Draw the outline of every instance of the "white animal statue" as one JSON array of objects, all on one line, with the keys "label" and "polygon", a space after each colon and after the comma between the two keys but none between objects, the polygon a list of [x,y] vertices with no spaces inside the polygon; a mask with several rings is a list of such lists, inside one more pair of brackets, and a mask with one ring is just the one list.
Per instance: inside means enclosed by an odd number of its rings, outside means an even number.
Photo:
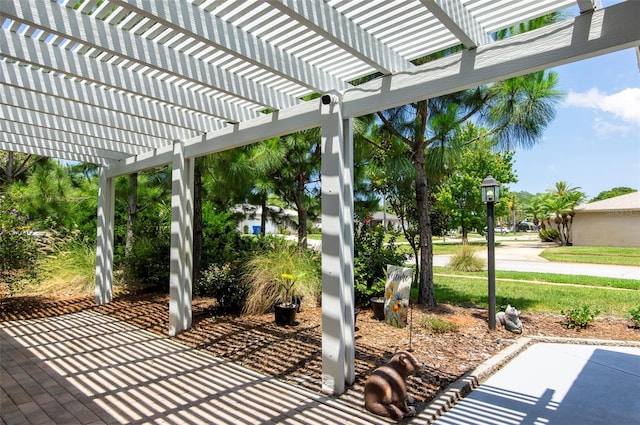
[{"label": "white animal statue", "polygon": [[515,307],[509,305],[504,312],[500,312],[496,314],[496,318],[497,322],[504,326],[508,330],[515,333],[522,333],[522,323],[519,317],[520,313]]}]

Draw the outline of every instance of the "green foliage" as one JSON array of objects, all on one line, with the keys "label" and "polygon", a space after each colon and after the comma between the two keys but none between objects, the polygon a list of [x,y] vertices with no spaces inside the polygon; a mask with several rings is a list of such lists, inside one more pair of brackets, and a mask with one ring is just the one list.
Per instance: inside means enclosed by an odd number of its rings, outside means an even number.
[{"label": "green foliage", "polygon": [[640,306],[637,306],[639,307],[630,310],[629,313],[631,316],[631,320],[633,321],[634,325],[636,328],[640,328]]},{"label": "green foliage", "polygon": [[594,202],[611,198],[619,196],[630,193],[636,192],[638,190],[628,187],[616,187],[609,190],[601,192],[595,197],[588,202]]},{"label": "green foliage", "polygon": [[475,256],[477,250],[467,245],[462,245],[452,257],[449,263],[449,267],[450,267],[457,271],[474,272],[483,270],[485,266],[484,260]]},{"label": "green foliage", "polygon": [[170,255],[170,238],[166,235],[160,235],[156,237],[139,237],[135,239],[130,253],[121,260],[120,267],[123,273],[123,282],[125,286],[133,290],[154,291],[162,290],[168,292],[170,265],[169,257]]},{"label": "green foliage", "polygon": [[539,232],[540,240],[543,242],[556,242],[559,240],[560,236],[559,232],[557,229],[547,228],[545,229],[541,229]]},{"label": "green foliage", "polygon": [[396,235],[392,235],[386,244],[385,241],[385,229],[381,226],[376,226],[374,229],[367,226],[362,226],[355,232],[354,239],[354,274],[355,296],[356,305],[368,302],[368,299],[373,296],[382,296],[384,292],[384,284],[387,266],[387,264],[401,266],[404,261],[404,257],[399,252],[395,243]]},{"label": "green foliage", "polygon": [[217,300],[216,310],[222,314],[231,313],[235,314],[240,312],[244,303],[248,291],[246,285],[244,285],[239,276],[239,271],[227,264],[222,266],[212,265],[202,272],[201,276],[194,288],[194,295],[202,297],[213,297]]},{"label": "green foliage", "polygon": [[439,318],[427,317],[423,317],[418,321],[418,325],[426,329],[434,334],[438,334],[456,332],[459,330],[459,326],[457,324],[447,320]]},{"label": "green foliage", "polygon": [[[321,270],[320,257],[317,252],[301,248],[280,238],[266,238],[261,238],[256,255],[243,265],[243,284],[248,287],[246,302],[243,309],[243,313],[248,315],[263,314],[269,311],[276,302],[292,298],[302,297],[304,302],[316,304],[319,302],[321,287]],[[295,280],[295,284],[291,286],[291,280]],[[292,279],[286,275],[291,275]],[[290,291],[286,290],[290,286]]]},{"label": "green foliage", "polygon": [[[471,140],[479,140],[474,143],[463,148],[459,148],[459,152],[452,159],[450,169],[454,171],[442,181],[434,192],[436,200],[436,206],[451,217],[451,228],[462,228],[463,238],[470,229],[482,229],[486,224],[486,205],[482,203],[480,186],[483,179],[490,174],[503,185],[517,181],[513,169],[513,152],[507,152],[503,153],[494,151],[495,141],[485,135],[486,131],[468,123],[455,133],[455,143],[464,146]],[[500,200],[495,206],[496,217],[508,214],[508,197],[504,188],[501,192]]]},{"label": "green foliage", "polygon": [[599,310],[592,310],[591,307],[585,304],[579,307],[574,308],[566,311],[562,309],[561,314],[565,315],[565,320],[563,323],[563,325],[570,329],[582,329],[587,327],[589,323],[592,323],[600,312]]},{"label": "green foliage", "polygon": [[69,296],[91,294],[95,289],[95,274],[96,250],[94,245],[73,238],[56,245],[53,254],[48,256],[41,261],[38,281],[26,288],[29,293]]},{"label": "green foliage", "polygon": [[0,280],[7,284],[11,293],[15,292],[19,283],[24,283],[25,277],[28,279],[35,277],[35,267],[38,256],[38,249],[35,237],[29,227],[29,216],[22,213],[9,205],[9,203],[4,198],[0,198]]},{"label": "green foliage", "polygon": [[203,269],[206,269],[210,265],[215,264],[221,266],[227,264],[237,264],[244,261],[251,248],[251,238],[243,237],[237,230],[237,224],[236,219],[232,213],[226,210],[220,210],[210,204],[203,204],[202,210],[202,215],[203,227],[202,231],[203,237],[203,251],[202,255]]}]

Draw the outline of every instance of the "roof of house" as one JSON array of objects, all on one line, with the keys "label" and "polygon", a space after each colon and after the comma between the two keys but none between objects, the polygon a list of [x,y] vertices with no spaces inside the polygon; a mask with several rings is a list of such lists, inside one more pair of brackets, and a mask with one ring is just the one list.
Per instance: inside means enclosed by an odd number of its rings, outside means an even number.
[{"label": "roof of house", "polygon": [[577,212],[592,212],[618,210],[640,210],[640,191],[635,192],[615,197],[578,206],[574,210]]},{"label": "roof of house", "polygon": [[377,211],[372,213],[372,219],[375,220],[381,220],[385,219],[388,221],[397,221],[398,217],[394,214],[386,213],[386,217],[385,214],[381,211]]},{"label": "roof of house", "polygon": [[[237,204],[232,207],[232,210],[234,213],[251,214],[259,217],[262,213],[262,208],[260,205],[244,204]],[[270,205],[266,207],[273,213],[279,214],[280,216],[297,217],[297,211],[290,209],[286,209],[275,206]]]}]

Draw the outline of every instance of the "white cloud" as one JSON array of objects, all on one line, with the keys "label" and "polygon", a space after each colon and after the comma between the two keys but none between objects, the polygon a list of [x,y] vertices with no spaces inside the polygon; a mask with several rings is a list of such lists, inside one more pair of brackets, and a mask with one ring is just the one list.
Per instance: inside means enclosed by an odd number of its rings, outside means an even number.
[{"label": "white cloud", "polygon": [[621,91],[609,95],[601,92],[597,88],[593,88],[584,93],[569,92],[563,103],[564,106],[580,107],[598,110],[612,114],[626,123],[635,126],[640,126],[640,88],[627,88]]},{"label": "white cloud", "polygon": [[625,136],[629,135],[633,131],[632,126],[628,125],[620,125],[612,123],[606,120],[600,118],[596,118],[593,123],[592,127],[596,133],[600,137],[608,137],[614,135],[618,135]]}]

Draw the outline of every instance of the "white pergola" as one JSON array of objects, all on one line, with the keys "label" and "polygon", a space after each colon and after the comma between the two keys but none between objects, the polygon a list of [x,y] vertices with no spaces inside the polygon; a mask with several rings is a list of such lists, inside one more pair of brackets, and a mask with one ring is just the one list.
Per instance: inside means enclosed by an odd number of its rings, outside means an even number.
[{"label": "white pergola", "polygon": [[[597,0],[57,0],[0,0],[0,149],[100,165],[96,283],[96,301],[100,304],[112,301],[113,261],[114,177],[169,163],[173,164],[169,330],[172,336],[191,326],[192,212],[193,163],[194,158],[317,126],[322,128],[322,360],[322,383],[324,392],[340,394],[354,380],[352,118],[376,111],[627,48],[640,46],[640,1],[624,1],[604,9]],[[497,42],[492,36],[497,30],[558,10],[569,10],[562,22]],[[413,60],[460,44],[465,48],[459,53],[415,67]],[[381,76],[357,87],[349,82],[374,73]],[[324,95],[307,103],[300,99],[313,92]]]}]

